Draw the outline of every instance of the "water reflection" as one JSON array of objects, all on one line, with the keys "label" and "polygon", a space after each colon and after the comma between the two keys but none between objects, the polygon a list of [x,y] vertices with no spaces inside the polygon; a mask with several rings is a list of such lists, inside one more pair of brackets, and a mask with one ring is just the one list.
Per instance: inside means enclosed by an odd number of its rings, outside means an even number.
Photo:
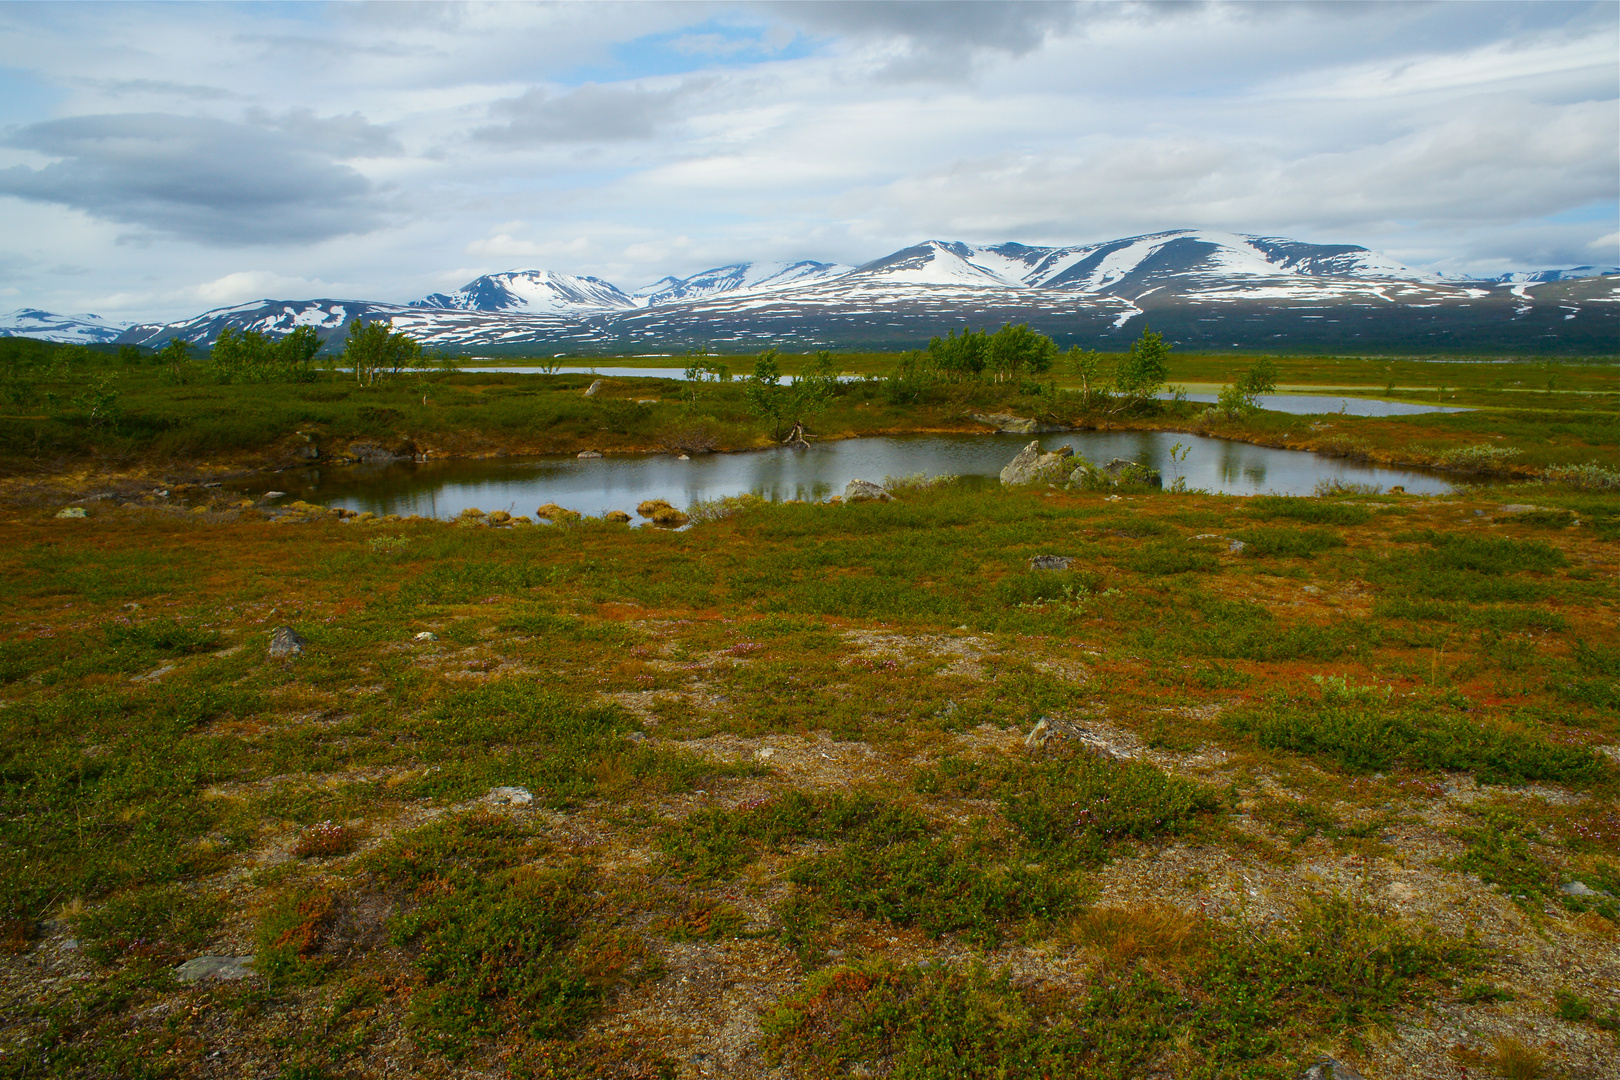
[{"label": "water reflection", "polygon": [[[841,491],[853,477],[879,481],[888,476],[956,474],[975,484],[995,485],[999,471],[1032,437],[1015,435],[925,435],[842,440],[818,445],[809,450],[777,449],[746,453],[706,455],[685,462],[665,455],[579,459],[559,457],[436,462],[290,471],[238,485],[245,491],[280,490],[305,500],[363,511],[452,518],[468,507],[528,514],[550,501],[594,516],[613,509],[630,510],[647,498],[666,498],[679,505],[750,492],[772,500],[822,500]],[[1189,487],[1230,494],[1310,494],[1325,479],[1389,487],[1398,484],[1414,494],[1451,491],[1451,482],[1436,474],[1351,463],[1343,460],[1180,433],[1127,431],[1054,434],[1040,437],[1045,450],[1067,445],[1096,464],[1122,457],[1161,470],[1168,484],[1181,475]],[[1191,448],[1184,463],[1172,461],[1170,449],[1177,443]]]}]

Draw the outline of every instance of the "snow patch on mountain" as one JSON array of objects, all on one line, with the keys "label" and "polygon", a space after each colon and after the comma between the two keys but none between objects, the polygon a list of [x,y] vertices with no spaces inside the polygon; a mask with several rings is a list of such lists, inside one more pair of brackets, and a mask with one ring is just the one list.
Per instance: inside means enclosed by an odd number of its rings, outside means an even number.
[{"label": "snow patch on mountain", "polygon": [[639,307],[695,300],[718,294],[776,291],[824,282],[845,275],[856,268],[845,265],[802,260],[795,262],[744,262],[709,269],[685,278],[665,277],[632,293]]},{"label": "snow patch on mountain", "polygon": [[410,305],[414,307],[493,312],[562,313],[621,309],[636,306],[635,300],[613,284],[592,276],[573,276],[545,270],[516,270],[479,277],[452,294],[435,293]]},{"label": "snow patch on mountain", "polygon": [[88,344],[111,343],[123,333],[129,324],[112,322],[93,314],[62,315],[31,308],[20,308],[0,316],[0,336],[26,337],[62,343]]}]

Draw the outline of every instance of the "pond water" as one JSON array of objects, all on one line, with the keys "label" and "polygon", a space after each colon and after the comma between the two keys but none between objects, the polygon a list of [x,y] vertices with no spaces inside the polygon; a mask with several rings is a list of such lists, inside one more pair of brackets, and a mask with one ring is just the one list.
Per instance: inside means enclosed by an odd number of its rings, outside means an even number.
[{"label": "pond water", "polygon": [[[439,461],[293,470],[243,483],[241,490],[258,493],[273,489],[311,502],[376,513],[451,518],[470,507],[531,515],[537,506],[551,502],[593,516],[615,509],[631,511],[644,499],[664,498],[678,506],[751,492],[772,500],[823,500],[842,491],[854,477],[880,482],[887,476],[955,474],[974,484],[995,485],[999,472],[1032,436],[988,433],[984,435],[916,435],[838,440],[799,450],[783,448],[740,453],[704,455],[685,461],[666,455],[611,456],[598,459],[547,457]],[[1343,460],[1180,433],[1135,431],[1054,433],[1038,437],[1047,451],[1066,444],[1093,462],[1105,463],[1119,456],[1161,470],[1168,486],[1180,470],[1189,487],[1227,494],[1310,494],[1321,480],[1403,487],[1411,493],[1445,493],[1453,485],[1438,474],[1354,464]],[[1179,467],[1170,458],[1176,442],[1191,449]]]},{"label": "pond water", "polygon": [[[1293,414],[1314,414],[1341,413],[1345,415],[1377,417],[1427,413],[1472,411],[1466,408],[1407,403],[1355,397],[1305,394],[1276,394],[1260,397],[1262,407],[1267,410]],[[684,368],[668,367],[614,367],[558,366],[552,374],[590,374],[607,378],[659,378],[684,380]],[[462,366],[459,370],[469,372],[510,372],[528,374],[547,373],[539,366]],[[1217,399],[1216,393],[1188,393],[1185,400],[1201,403],[1214,403]],[[1160,394],[1167,401],[1171,394]]]}]

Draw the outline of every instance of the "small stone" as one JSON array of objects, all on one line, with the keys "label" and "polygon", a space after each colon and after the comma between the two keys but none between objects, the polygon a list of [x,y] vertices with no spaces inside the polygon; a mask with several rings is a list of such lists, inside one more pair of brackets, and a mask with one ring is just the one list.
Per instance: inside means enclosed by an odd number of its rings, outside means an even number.
[{"label": "small stone", "polygon": [[438,640],[438,636],[434,633],[430,631],[422,631],[413,636],[415,641],[434,641]]},{"label": "small stone", "polygon": [[492,802],[513,806],[529,806],[533,801],[533,794],[522,787],[502,786],[494,788],[489,792],[488,797]]},{"label": "small stone", "polygon": [[82,946],[80,940],[76,938],[68,938],[61,943],[58,947],[59,951],[64,952],[70,952],[79,950]]},{"label": "small stone", "polygon": [[690,461],[690,455],[683,453],[678,456],[677,460],[684,461]]},{"label": "small stone", "polygon": [[250,967],[255,957],[249,956],[199,956],[178,965],[174,972],[176,978],[183,982],[240,980],[257,975]]},{"label": "small stone", "polygon": [[603,456],[600,452],[592,450],[581,451],[577,456],[578,459],[597,459]]},{"label": "small stone", "polygon": [[1611,895],[1608,891],[1592,889],[1583,882],[1576,880],[1560,886],[1560,892],[1566,895],[1576,897],[1607,897]]},{"label": "small stone", "polygon": [[1042,750],[1053,737],[1053,731],[1046,717],[1042,717],[1024,740],[1026,748],[1032,751]]},{"label": "small stone", "polygon": [[1359,1072],[1335,1058],[1324,1056],[1304,1071],[1303,1080],[1364,1080]]},{"label": "small stone", "polygon": [[625,736],[627,741],[638,744],[643,743],[647,740],[647,736],[643,733],[638,731],[627,732]]},{"label": "small stone", "polygon": [[83,507],[70,507],[60,510],[55,516],[56,518],[63,519],[72,519],[76,518],[81,519],[87,517],[87,510]]},{"label": "small stone", "polygon": [[267,491],[260,497],[265,500],[270,500],[285,497],[288,493],[280,491]]},{"label": "small stone", "polygon": [[756,753],[756,757],[761,760],[767,760],[775,755],[775,751],[772,747],[760,748]]},{"label": "small stone", "polygon": [[843,503],[847,505],[859,502],[870,501],[888,502],[893,496],[879,485],[862,479],[852,479],[847,485],[843,497]]},{"label": "small stone", "polygon": [[1229,544],[1227,550],[1231,553],[1240,553],[1245,549],[1246,545],[1242,540],[1232,540]]},{"label": "small stone", "polygon": [[583,394],[587,397],[593,397],[598,393],[604,384],[604,379],[598,378],[593,381]]},{"label": "small stone", "polygon": [[1040,570],[1065,571],[1069,569],[1073,558],[1053,555],[1040,555],[1029,559],[1029,569],[1033,571]]},{"label": "small stone", "polygon": [[269,657],[275,659],[291,659],[302,654],[306,640],[289,626],[281,626],[272,632],[268,653]]}]

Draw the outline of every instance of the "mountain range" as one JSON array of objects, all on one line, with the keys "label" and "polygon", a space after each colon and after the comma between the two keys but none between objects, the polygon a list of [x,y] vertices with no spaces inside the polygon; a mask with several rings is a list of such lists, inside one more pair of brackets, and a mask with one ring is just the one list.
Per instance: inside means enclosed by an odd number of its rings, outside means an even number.
[{"label": "mountain range", "polygon": [[278,335],[305,324],[328,333],[328,348],[339,347],[344,326],[353,320],[385,320],[431,347],[482,355],[667,353],[704,345],[723,352],[751,351],[775,342],[794,350],[821,348],[912,349],[950,328],[1024,322],[1066,344],[1118,350],[1149,324],[1183,347],[1358,353],[1386,351],[1480,351],[1588,354],[1620,353],[1620,268],[1590,266],[1459,280],[1414,270],[1366,248],[1202,230],[1177,230],[1062,248],[928,241],[857,266],[815,262],[733,264],[627,291],[600,278],[533,269],[482,276],[452,293],[436,293],[408,304],[328,299],[259,301],[213,310],[180,322],[116,328],[93,316],[55,316],[29,309],[0,318],[0,333],[157,346],[174,337],[206,345],[226,326]]}]

